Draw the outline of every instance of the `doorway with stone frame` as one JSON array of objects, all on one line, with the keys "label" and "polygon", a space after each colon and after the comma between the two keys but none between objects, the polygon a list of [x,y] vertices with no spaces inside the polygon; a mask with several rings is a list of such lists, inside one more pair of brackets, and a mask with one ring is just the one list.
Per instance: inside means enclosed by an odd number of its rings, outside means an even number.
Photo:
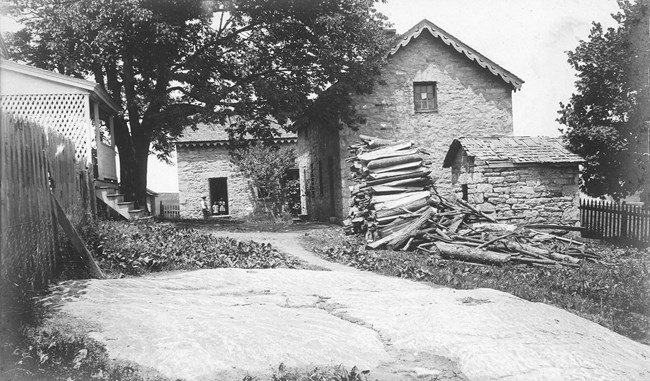
[{"label": "doorway with stone frame", "polygon": [[218,177],[216,178],[209,178],[210,199],[210,203],[211,207],[216,201],[218,205],[222,199],[225,203],[225,212],[220,214],[229,215],[230,211],[228,197],[228,184],[227,177]]}]

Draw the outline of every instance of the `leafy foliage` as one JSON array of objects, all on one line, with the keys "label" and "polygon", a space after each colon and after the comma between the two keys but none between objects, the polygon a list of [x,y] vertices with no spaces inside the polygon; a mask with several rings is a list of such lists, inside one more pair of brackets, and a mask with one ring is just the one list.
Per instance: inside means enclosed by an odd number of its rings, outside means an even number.
[{"label": "leafy foliage", "polygon": [[253,187],[257,190],[258,197],[266,206],[267,198],[272,204],[271,212],[275,216],[284,212],[290,199],[294,201],[295,209],[295,182],[289,182],[288,175],[288,170],[296,166],[296,154],[293,148],[255,144],[244,148],[240,148],[231,153],[231,159],[241,173],[251,181]]},{"label": "leafy foliage", "polygon": [[[368,92],[371,88],[388,46],[384,30],[386,18],[374,9],[375,0],[271,0],[128,0],[124,1],[70,0],[63,6],[60,0],[12,0],[4,8],[18,19],[26,28],[6,38],[11,56],[43,68],[78,77],[93,77],[126,111],[115,123],[115,138],[120,154],[121,179],[127,199],[135,199],[145,206],[147,158],[150,148],[165,159],[173,149],[173,143],[185,127],[195,127],[199,123],[216,123],[226,126],[234,136],[269,138],[275,134],[274,126],[287,124],[289,120],[297,120],[329,86],[339,81],[347,91]],[[333,111],[333,117],[352,124],[356,121],[352,107],[341,107]]]},{"label": "leafy foliage", "polygon": [[647,67],[650,57],[650,38],[648,34],[650,9],[649,0],[637,0],[633,3],[620,0],[621,12],[612,16],[619,24],[617,28],[609,28],[606,32],[598,22],[593,24],[588,40],[582,41],[574,51],[568,53],[568,62],[578,73],[576,91],[567,104],[560,104],[559,122],[567,126],[564,131],[564,138],[571,150],[587,159],[581,177],[581,189],[591,196],[610,195],[618,199],[639,190],[648,189],[650,178],[650,77]]},{"label": "leafy foliage", "polygon": [[[317,367],[310,369],[295,369],[287,367],[283,363],[279,365],[278,369],[269,380],[274,381],[364,381],[368,379],[367,376],[371,371],[365,370],[359,371],[356,365],[348,371],[343,366],[331,367]],[[257,377],[247,376],[242,381],[260,381],[266,379]]]},{"label": "leafy foliage", "polygon": [[313,249],[327,259],[368,271],[420,281],[429,282],[458,289],[491,288],[507,292],[530,301],[548,303],[575,313],[640,342],[650,343],[650,300],[646,297],[650,292],[650,250],[630,248],[601,247],[595,250],[616,264],[612,267],[594,263],[585,263],[577,269],[566,267],[554,268],[534,267],[523,265],[488,266],[449,260],[439,260],[424,252],[396,252],[383,250],[367,251],[357,241],[348,241],[339,246],[331,246],[331,239],[314,238],[312,233],[312,239],[316,239]]},{"label": "leafy foliage", "polygon": [[99,236],[92,245],[95,257],[103,271],[113,276],[144,274],[150,272],[184,269],[219,268],[231,267],[236,268],[306,268],[302,262],[274,249],[268,244],[263,244],[252,241],[244,242],[222,237],[217,237],[188,228],[177,228],[171,224],[161,223],[128,223],[107,221],[99,223]]}]

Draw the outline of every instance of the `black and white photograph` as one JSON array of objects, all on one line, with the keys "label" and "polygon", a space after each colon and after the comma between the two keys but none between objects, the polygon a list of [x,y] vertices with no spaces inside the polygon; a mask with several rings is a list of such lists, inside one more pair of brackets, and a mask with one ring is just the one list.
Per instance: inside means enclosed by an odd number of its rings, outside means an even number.
[{"label": "black and white photograph", "polygon": [[1,0],[0,5],[0,381],[518,381],[650,381],[650,0]]}]

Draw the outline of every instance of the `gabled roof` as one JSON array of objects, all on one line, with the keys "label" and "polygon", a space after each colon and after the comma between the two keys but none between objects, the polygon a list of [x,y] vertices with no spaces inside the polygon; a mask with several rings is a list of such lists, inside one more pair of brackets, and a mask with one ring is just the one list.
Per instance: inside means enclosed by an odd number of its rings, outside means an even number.
[{"label": "gabled roof", "polygon": [[[177,140],[177,144],[181,146],[215,146],[228,144],[229,140],[229,136],[225,126],[216,124],[212,125],[204,124],[199,124],[196,130],[187,127],[183,132],[182,136]],[[273,143],[282,143],[295,142],[297,141],[297,137],[295,133],[282,131],[282,129],[277,129],[281,132],[279,136],[273,138]]]},{"label": "gabled roof", "polygon": [[412,39],[419,37],[424,30],[429,31],[433,37],[438,38],[447,45],[452,47],[458,52],[463,54],[469,59],[474,61],[482,67],[487,69],[493,74],[499,77],[507,83],[512,85],[516,90],[520,90],[524,82],[523,80],[486,57],[428,20],[424,19],[402,35],[397,44],[389,51],[389,56],[395,54],[401,48],[409,44]]},{"label": "gabled roof", "polygon": [[93,82],[68,76],[50,71],[27,65],[21,64],[0,58],[0,70],[4,70],[11,71],[33,77],[88,91],[93,94],[96,98],[114,112],[116,113],[120,111],[120,106],[116,104],[101,86]]},{"label": "gabled roof", "polygon": [[536,137],[520,136],[509,136],[507,137],[461,137],[453,141],[445,157],[443,168],[447,168],[451,166],[458,151],[462,148],[470,156],[480,160],[491,161],[509,161],[516,164],[537,163],[568,164],[577,164],[585,161],[582,157],[569,151],[564,145],[561,139],[541,136]]}]

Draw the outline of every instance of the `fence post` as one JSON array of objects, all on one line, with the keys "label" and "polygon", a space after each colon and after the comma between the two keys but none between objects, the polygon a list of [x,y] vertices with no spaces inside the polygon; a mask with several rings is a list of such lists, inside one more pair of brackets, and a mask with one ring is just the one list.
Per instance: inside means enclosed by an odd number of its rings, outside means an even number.
[{"label": "fence post", "polygon": [[626,239],[628,236],[628,209],[625,201],[621,201],[621,231],[620,235],[621,239]]}]

